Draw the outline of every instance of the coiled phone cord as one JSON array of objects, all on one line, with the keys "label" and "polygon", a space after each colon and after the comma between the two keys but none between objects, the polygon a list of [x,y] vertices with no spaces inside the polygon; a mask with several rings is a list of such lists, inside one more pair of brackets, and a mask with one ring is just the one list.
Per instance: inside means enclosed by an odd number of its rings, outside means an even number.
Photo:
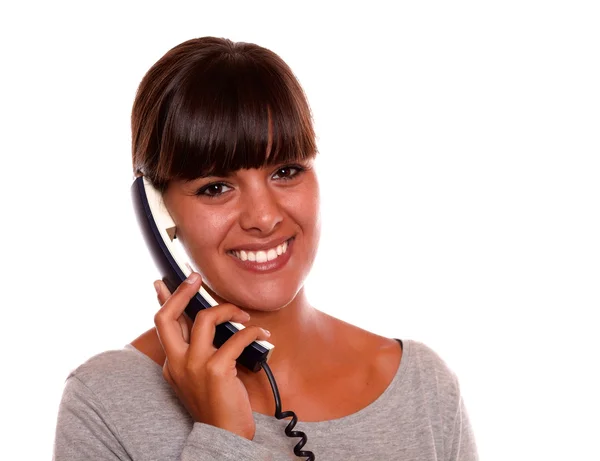
[{"label": "coiled phone cord", "polygon": [[278,388],[270,368],[266,362],[262,362],[261,365],[267,376],[271,386],[274,395],[276,408],[275,411],[275,417],[280,420],[286,418],[291,417],[291,420],[285,429],[285,434],[289,437],[299,437],[302,439],[294,446],[294,454],[298,457],[306,457],[307,461],[315,461],[315,456],[311,451],[301,450],[307,442],[307,437],[305,433],[301,431],[294,431],[293,429],[299,420],[293,411],[281,411],[281,403]]}]

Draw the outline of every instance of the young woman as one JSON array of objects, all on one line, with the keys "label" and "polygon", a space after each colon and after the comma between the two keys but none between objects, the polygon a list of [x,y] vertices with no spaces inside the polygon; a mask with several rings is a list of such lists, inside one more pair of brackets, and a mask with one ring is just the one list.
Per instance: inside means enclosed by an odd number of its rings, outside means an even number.
[{"label": "young woman", "polygon": [[[266,374],[236,366],[236,358],[253,340],[266,340],[275,345],[269,364],[279,388],[283,410],[294,410],[300,422],[295,426],[309,438],[300,457],[324,460],[357,459],[388,460],[477,460],[476,448],[455,376],[434,352],[421,343],[381,337],[332,317],[311,306],[302,285],[313,264],[319,240],[319,188],[313,161],[317,151],[309,106],[300,85],[287,65],[274,53],[257,45],[207,37],[187,41],[171,49],[147,72],[138,89],[132,112],[133,165],[136,176],[145,175],[160,192],[176,226],[175,234],[198,269],[171,294],[163,282],[154,282],[160,306],[153,327],[122,350],[103,353],[87,361],[68,377],[59,413],[54,460],[272,460],[295,459],[294,448],[300,439],[283,433],[290,420],[275,418],[275,398]],[[200,312],[193,322],[184,314],[185,306],[202,285],[221,304]],[[213,345],[215,326],[231,320],[246,325],[217,350]]]}]

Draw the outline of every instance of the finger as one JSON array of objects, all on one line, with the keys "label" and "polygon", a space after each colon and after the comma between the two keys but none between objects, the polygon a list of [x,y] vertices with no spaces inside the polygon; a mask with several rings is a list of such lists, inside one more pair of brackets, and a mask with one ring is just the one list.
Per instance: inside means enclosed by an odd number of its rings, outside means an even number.
[{"label": "finger", "polygon": [[165,283],[161,280],[158,280],[154,282],[154,286],[157,294],[157,298],[161,306],[164,304],[171,295],[171,293]]},{"label": "finger", "polygon": [[[199,290],[202,283],[201,275],[195,272],[192,272],[175,290],[169,297],[168,301],[173,298],[178,303],[183,303],[183,307],[187,306],[190,300]],[[166,291],[169,291],[164,282],[162,282]]]},{"label": "finger", "polygon": [[188,325],[188,321],[186,316],[185,315],[181,315],[178,319],[178,323],[180,324],[181,332],[182,337],[184,341],[185,342],[189,344],[190,340],[190,329]]},{"label": "finger", "polygon": [[198,273],[192,273],[163,304],[159,311],[155,315],[154,319],[159,339],[168,358],[172,361],[176,361],[176,357],[181,357],[186,351],[188,346],[183,338],[181,325],[178,320],[182,315],[189,301],[200,288],[201,278]]},{"label": "finger", "polygon": [[231,369],[231,366],[242,353],[244,349],[254,341],[259,340],[268,340],[270,336],[270,332],[257,326],[251,326],[237,332],[222,345],[219,350],[215,353],[207,364],[213,373],[219,374],[224,373]]},{"label": "finger", "polygon": [[207,351],[214,352],[213,342],[216,330],[216,326],[225,322],[230,321],[241,323],[247,322],[250,318],[248,314],[233,304],[225,303],[201,311],[197,314],[191,331],[190,348],[189,353],[197,355],[205,355]]},{"label": "finger", "polygon": [[[161,280],[154,281],[154,286],[157,294],[157,298],[161,306],[166,302],[171,295],[171,293],[165,283]],[[190,329],[187,321],[184,315],[177,318],[181,328],[181,332],[183,340],[187,343],[189,343],[190,337]]]},{"label": "finger", "polygon": [[171,385],[175,384],[174,383],[170,369],[168,360],[166,359],[163,365],[162,372],[164,379]]}]

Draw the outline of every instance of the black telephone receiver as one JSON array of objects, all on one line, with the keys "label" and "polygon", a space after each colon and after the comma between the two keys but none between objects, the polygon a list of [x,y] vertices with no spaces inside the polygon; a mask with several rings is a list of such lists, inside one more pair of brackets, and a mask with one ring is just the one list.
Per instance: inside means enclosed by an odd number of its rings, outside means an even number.
[{"label": "black telephone receiver", "polygon": [[[167,287],[172,292],[192,273],[190,262],[183,256],[174,243],[176,237],[175,230],[175,225],[164,204],[161,193],[152,186],[149,180],[141,176],[135,179],[131,189],[133,203],[136,216],[146,243]],[[238,363],[255,372],[261,369],[261,363],[266,362],[274,347],[270,342],[257,340],[245,348],[237,360]],[[202,286],[186,307],[185,312],[193,320],[201,309],[209,308],[218,304]],[[235,333],[245,327],[238,323],[230,322],[217,325],[213,345],[218,348]]]}]

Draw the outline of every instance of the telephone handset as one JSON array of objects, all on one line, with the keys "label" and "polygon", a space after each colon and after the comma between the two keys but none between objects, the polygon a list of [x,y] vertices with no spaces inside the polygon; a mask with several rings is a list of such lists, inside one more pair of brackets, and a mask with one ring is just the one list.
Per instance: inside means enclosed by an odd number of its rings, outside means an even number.
[{"label": "telephone handset", "polygon": [[[192,269],[187,259],[183,256],[174,243],[176,236],[174,231],[175,225],[164,204],[161,193],[152,186],[149,180],[141,176],[135,179],[131,189],[134,208],[136,216],[146,243],[167,287],[172,293],[191,273]],[[258,340],[246,347],[238,359],[238,363],[255,372],[261,369],[261,363],[267,361],[274,347],[270,342]],[[218,304],[202,286],[186,307],[185,312],[193,321],[199,311],[214,306]],[[233,322],[227,322],[217,326],[213,345],[218,348],[235,333],[245,327],[241,324]]]}]

